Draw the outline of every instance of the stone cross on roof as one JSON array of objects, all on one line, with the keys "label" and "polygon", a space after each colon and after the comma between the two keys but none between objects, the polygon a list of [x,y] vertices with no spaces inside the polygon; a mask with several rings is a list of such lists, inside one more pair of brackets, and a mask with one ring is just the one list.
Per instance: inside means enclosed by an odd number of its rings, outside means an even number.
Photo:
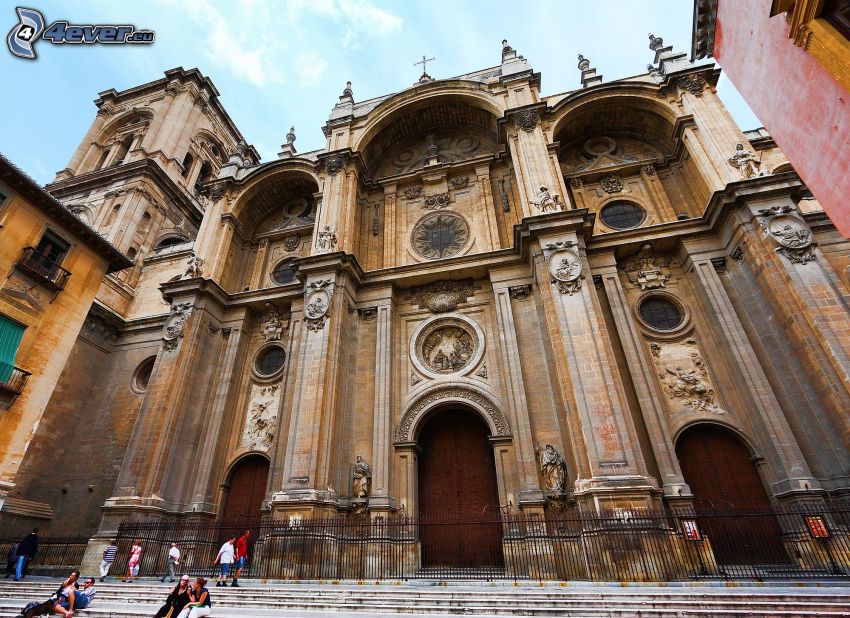
[{"label": "stone cross on roof", "polygon": [[421,61],[414,63],[414,67],[415,66],[420,64],[423,65],[423,72],[419,79],[420,82],[428,81],[432,81],[434,79],[429,75],[428,75],[426,70],[427,68],[427,62],[436,60],[432,56],[429,60],[424,54]]}]

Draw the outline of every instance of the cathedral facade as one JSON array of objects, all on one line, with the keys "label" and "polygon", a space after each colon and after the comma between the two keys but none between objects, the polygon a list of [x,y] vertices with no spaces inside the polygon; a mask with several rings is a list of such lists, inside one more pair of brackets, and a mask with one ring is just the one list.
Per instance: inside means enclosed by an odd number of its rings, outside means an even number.
[{"label": "cathedral facade", "polygon": [[120,92],[100,92],[97,116],[71,159],[47,189],[133,261],[133,266],[106,276],[78,340],[23,456],[4,472],[19,503],[37,505],[0,514],[4,526],[89,535],[92,561],[124,520],[155,521],[398,515],[470,518],[486,513],[682,511],[698,507],[760,509],[790,504],[850,504],[850,245],[837,231],[766,132],[740,130],[716,95],[717,68],[695,65],[651,35],[649,73],[608,83],[580,56],[582,88],[553,96],[540,93],[540,74],[505,41],[499,65],[446,80],[428,77],[398,93],[358,102],[349,83],[322,127],[328,142],[323,150],[299,153],[291,130],[277,159],[263,164],[224,110],[211,81],[196,70],[173,69],[158,80]]}]

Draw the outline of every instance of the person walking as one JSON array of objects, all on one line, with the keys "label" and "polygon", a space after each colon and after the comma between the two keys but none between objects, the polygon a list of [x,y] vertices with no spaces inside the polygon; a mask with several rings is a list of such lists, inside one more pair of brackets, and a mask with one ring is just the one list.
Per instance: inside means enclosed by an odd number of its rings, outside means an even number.
[{"label": "person walking", "polygon": [[17,550],[20,544],[16,542],[11,545],[6,560],[7,561],[5,578],[9,578],[10,576],[14,575],[17,561]]},{"label": "person walking", "polygon": [[226,582],[229,571],[234,559],[235,551],[234,542],[237,538],[233,535],[222,545],[215,562],[220,565],[220,573],[216,586],[217,587],[227,586]]},{"label": "person walking", "polygon": [[198,577],[193,587],[190,591],[190,603],[184,607],[176,618],[202,618],[211,614],[211,601],[208,589],[205,587],[207,582],[203,577]]},{"label": "person walking", "polygon": [[25,572],[28,565],[34,558],[38,550],[38,528],[34,528],[31,533],[25,536],[20,543],[17,550],[17,560],[14,580],[19,581],[25,576]]},{"label": "person walking", "polygon": [[235,570],[232,581],[231,587],[239,587],[238,581],[247,560],[247,540],[250,534],[250,530],[245,530],[242,536],[236,541],[235,550],[235,562],[233,567]]},{"label": "person walking", "polygon": [[[175,582],[175,571],[177,566],[179,565],[180,553],[176,543],[171,543],[171,548],[169,551],[167,563],[169,581],[172,583]],[[162,575],[161,582],[165,582],[166,575]]]},{"label": "person walking", "polygon": [[100,566],[100,576],[99,581],[104,582],[112,565],[116,558],[118,549],[115,540],[112,540],[102,554],[102,560]]},{"label": "person walking", "polygon": [[128,563],[128,567],[127,574],[123,582],[127,583],[128,582],[132,583],[134,577],[138,577],[139,571],[139,565],[142,553],[142,548],[139,540],[137,539],[131,549],[130,557]]}]

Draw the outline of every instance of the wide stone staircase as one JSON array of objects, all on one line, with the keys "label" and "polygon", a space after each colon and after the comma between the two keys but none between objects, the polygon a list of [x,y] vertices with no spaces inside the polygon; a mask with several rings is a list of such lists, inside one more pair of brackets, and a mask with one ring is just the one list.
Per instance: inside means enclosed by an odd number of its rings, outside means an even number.
[{"label": "wide stone staircase", "polygon": [[[850,581],[824,583],[759,585],[740,582],[733,585],[716,584],[644,585],[575,583],[451,582],[426,580],[413,582],[264,583],[245,581],[241,588],[210,588],[213,605],[213,616],[220,618],[281,616],[322,618],[332,615],[353,615],[364,618],[392,615],[440,617],[463,615],[488,616],[649,617],[704,617],[748,616],[777,617],[850,616]],[[97,584],[98,593],[91,607],[76,614],[84,618],[135,618],[154,615],[171,587],[154,580],[126,584],[115,581]],[[28,601],[46,599],[58,588],[59,580],[51,578],[32,578],[21,582],[0,579],[0,618],[13,618]]]}]

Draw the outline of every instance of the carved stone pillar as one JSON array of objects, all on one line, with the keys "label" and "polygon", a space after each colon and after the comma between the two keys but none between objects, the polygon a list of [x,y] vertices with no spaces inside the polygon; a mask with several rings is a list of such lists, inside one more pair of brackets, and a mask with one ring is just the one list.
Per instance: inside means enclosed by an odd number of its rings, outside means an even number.
[{"label": "carved stone pillar", "polygon": [[525,295],[530,285],[524,282],[517,287],[517,282],[501,278],[498,273],[490,271],[495,300],[496,316],[500,341],[499,350],[505,384],[504,391],[506,395],[506,412],[510,418],[516,441],[517,474],[519,481],[518,494],[513,502],[515,506],[531,505],[542,503],[544,497],[538,482],[537,463],[522,369],[512,307],[512,290],[521,290]]},{"label": "carved stone pillar", "polygon": [[611,310],[633,383],[661,477],[662,488],[666,497],[675,498],[684,494],[690,494],[690,489],[685,482],[676,456],[674,444],[668,428],[667,413],[662,394],[654,376],[654,365],[651,358],[647,357],[640,333],[632,316],[622,285],[613,254],[607,256],[607,266],[601,266],[598,261],[595,272],[601,276],[605,292]]},{"label": "carved stone pillar", "polygon": [[489,168],[489,164],[476,167],[476,176],[478,180],[478,186],[479,202],[481,213],[483,220],[487,222],[487,231],[490,250],[498,250],[500,246],[497,218],[494,215],[495,206],[493,201],[491,180]]},{"label": "carved stone pillar", "polygon": [[[313,254],[339,251],[354,252],[355,228],[355,217],[357,201],[357,173],[348,152],[338,151],[323,157],[323,184],[322,189],[323,197],[321,209],[318,214],[314,233]],[[334,243],[322,243],[322,233],[333,234]]]},{"label": "carved stone pillar", "polygon": [[250,281],[250,290],[258,289],[262,287],[262,277],[266,264],[266,257],[269,243],[268,239],[261,239],[258,244],[257,251],[255,256],[254,265]]},{"label": "carved stone pillar", "polygon": [[196,256],[204,260],[204,277],[208,278],[220,283],[228,257],[230,246],[234,236],[241,237],[239,221],[230,211],[229,198],[225,196],[208,207],[200,227],[194,246],[194,252]]},{"label": "carved stone pillar", "polygon": [[84,158],[89,151],[102,130],[109,116],[107,112],[103,111],[99,111],[90,127],[72,156],[65,170],[59,173],[60,175],[69,170],[70,174],[65,173],[62,177],[66,178],[79,172]]},{"label": "carved stone pillar", "polygon": [[668,198],[666,192],[658,178],[655,168],[653,164],[641,166],[641,177],[645,184],[653,202],[656,206],[660,217],[662,221],[672,221],[676,220],[676,215]]},{"label": "carved stone pillar", "polygon": [[[380,300],[375,308],[376,334],[375,372],[373,432],[373,467],[372,494],[369,504],[370,510],[392,509],[397,506],[391,492],[390,462],[392,455],[393,370],[393,357],[392,288],[388,287],[386,293],[386,298]],[[367,319],[371,319],[369,313],[362,313]]]},{"label": "carved stone pillar", "polygon": [[729,360],[736,368],[745,393],[752,401],[750,419],[755,430],[755,435],[762,438],[760,445],[770,463],[770,482],[772,494],[777,495],[806,491],[819,488],[819,483],[812,475],[772,389],[717,273],[709,255],[694,252],[689,256],[693,280],[708,313],[716,322],[714,331],[726,340],[731,356]]},{"label": "carved stone pillar", "polygon": [[[513,113],[514,127],[508,134],[508,142],[517,177],[521,195],[523,218],[542,214],[541,208],[533,204],[542,187],[546,187],[553,196],[558,193],[561,186],[548,154],[545,136],[539,124],[539,115],[535,109],[526,109]],[[565,196],[560,202],[566,202]]]},{"label": "carved stone pillar", "polygon": [[650,494],[654,489],[652,481],[647,477],[645,464],[618,379],[614,374],[616,370],[594,286],[585,284],[588,269],[579,240],[574,231],[565,231],[556,235],[541,233],[533,253],[535,277],[538,282],[556,367],[556,373],[565,405],[572,450],[579,468],[575,488],[576,497],[593,500],[597,508],[626,504],[630,506],[649,506]]},{"label": "carved stone pillar", "polygon": [[397,188],[395,184],[384,185],[384,235],[383,268],[390,268],[397,265],[397,260],[396,253],[398,244],[397,229],[398,213],[397,215],[398,203],[396,191]]}]

